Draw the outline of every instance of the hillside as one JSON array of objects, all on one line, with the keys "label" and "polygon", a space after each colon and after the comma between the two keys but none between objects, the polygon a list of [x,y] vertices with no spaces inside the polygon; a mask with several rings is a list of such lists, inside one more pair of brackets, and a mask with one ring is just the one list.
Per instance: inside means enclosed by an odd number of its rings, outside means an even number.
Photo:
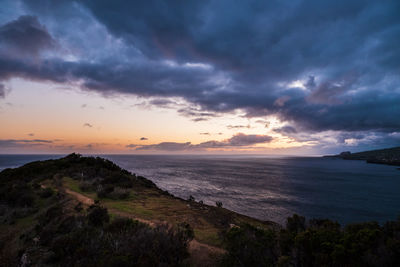
[{"label": "hillside", "polygon": [[400,220],[387,222],[383,225],[373,222],[354,224],[343,227],[338,223],[325,219],[312,219],[308,221],[302,216],[294,215],[288,218],[285,227],[271,222],[264,222],[224,209],[220,203],[216,206],[206,205],[193,199],[185,200],[174,196],[160,189],[151,181],[122,169],[109,160],[72,154],[62,159],[33,162],[18,168],[3,170],[0,174],[0,266],[282,266],[400,266]]},{"label": "hillside", "polygon": [[385,164],[392,165],[400,166],[400,147],[396,147],[392,148],[367,151],[354,153],[348,152],[343,152],[338,155],[330,156],[325,156],[328,157],[335,157],[344,159],[349,160],[365,160],[369,163]]},{"label": "hillside", "polygon": [[[85,157],[76,154],[72,154],[62,159],[33,162],[19,168],[3,170],[0,174],[1,228],[0,237],[2,241],[10,242],[11,246],[0,246],[4,253],[15,256],[22,249],[31,250],[30,243],[34,237],[40,237],[43,230],[38,228],[44,215],[56,207],[60,210],[59,218],[53,218],[58,221],[69,220],[71,216],[85,216],[90,215],[90,208],[100,209],[105,208],[110,219],[119,218],[129,218],[154,228],[163,227],[174,228],[174,232],[164,231],[167,236],[172,233],[186,236],[186,230],[192,233],[183,240],[178,240],[181,244],[181,258],[175,262],[168,259],[166,263],[174,265],[198,260],[198,256],[207,262],[213,262],[225,251],[221,249],[223,240],[222,233],[227,231],[234,225],[246,223],[263,228],[278,227],[278,225],[270,222],[263,222],[228,210],[221,207],[214,207],[192,200],[185,200],[174,196],[160,189],[151,181],[122,169],[110,161],[101,158]],[[18,237],[22,232],[24,237],[28,243],[22,245]],[[34,256],[26,257],[38,257],[38,250],[46,250],[50,248],[34,248]],[[191,256],[188,260],[183,257],[188,249]],[[44,245],[55,245],[51,242]]]}]

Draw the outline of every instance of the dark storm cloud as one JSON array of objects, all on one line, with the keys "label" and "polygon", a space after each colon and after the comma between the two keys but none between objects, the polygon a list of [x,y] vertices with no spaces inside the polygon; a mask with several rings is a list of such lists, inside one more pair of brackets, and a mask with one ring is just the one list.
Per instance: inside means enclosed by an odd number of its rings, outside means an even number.
[{"label": "dark storm cloud", "polygon": [[297,131],[294,127],[290,126],[282,126],[284,127],[274,129],[272,130],[278,133],[287,134],[296,134],[297,132]]},{"label": "dark storm cloud", "polygon": [[15,20],[10,22],[0,27],[0,51],[8,55],[12,54],[14,56],[26,56],[30,55],[37,56],[41,51],[55,47],[56,43],[44,26],[40,24],[37,18],[33,16],[22,16]]},{"label": "dark storm cloud", "polygon": [[145,137],[141,137],[140,140],[142,141],[147,140],[149,139]]},{"label": "dark storm cloud", "polygon": [[211,149],[232,148],[245,147],[252,146],[256,144],[267,143],[271,142],[274,139],[270,136],[266,135],[246,135],[242,133],[238,133],[230,138],[222,141],[217,141],[213,140],[200,143],[195,145],[188,142],[183,143],[171,142],[164,142],[157,144],[148,145],[144,145],[130,144],[125,147],[130,148],[137,150],[148,150],[171,151],[179,151],[198,150]]},{"label": "dark storm cloud", "polygon": [[[1,34],[7,37],[2,44],[10,45],[34,57],[54,47],[55,40],[46,29],[51,27],[53,36],[62,37],[61,46],[81,46],[78,60],[66,61],[62,55],[41,59],[40,63],[2,54],[0,61],[0,79],[5,80],[14,77],[63,83],[76,83],[84,89],[97,91],[106,94],[122,93],[157,98],[152,104],[158,106],[173,106],[162,98],[180,97],[193,104],[195,108],[179,108],[178,113],[195,121],[205,121],[219,114],[239,109],[243,110],[247,117],[274,115],[294,126],[297,131],[323,132],[329,130],[351,132],[370,131],[374,133],[392,133],[400,130],[400,49],[400,1],[341,0],[337,1],[236,1],[210,0],[197,2],[187,1],[152,1],[138,2],[90,0],[77,1],[72,4],[67,1],[26,1],[26,11],[36,16],[24,16],[1,26]],[[101,37],[95,35],[103,29],[99,27],[93,32],[81,25],[93,25],[97,23],[103,26],[108,35]],[[108,48],[103,40],[113,37],[122,48]]]}]

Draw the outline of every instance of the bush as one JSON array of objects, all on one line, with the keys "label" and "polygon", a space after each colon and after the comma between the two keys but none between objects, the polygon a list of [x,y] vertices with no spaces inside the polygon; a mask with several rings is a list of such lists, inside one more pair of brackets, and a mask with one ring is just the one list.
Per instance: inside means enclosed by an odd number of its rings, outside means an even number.
[{"label": "bush", "polygon": [[298,233],[305,230],[306,225],[305,224],[305,217],[294,214],[292,217],[288,217],[287,219],[286,228],[289,232],[294,233]]},{"label": "bush", "polygon": [[109,193],[106,197],[113,199],[124,199],[128,198],[130,194],[130,190],[118,187],[115,187],[113,191]]},{"label": "bush", "polygon": [[276,264],[278,257],[277,241],[275,233],[273,230],[260,229],[245,223],[239,227],[234,227],[229,230],[225,237],[225,242],[228,253],[224,257],[222,261],[222,266],[273,266]]},{"label": "bush", "polygon": [[95,226],[103,226],[104,224],[109,222],[109,216],[107,210],[107,209],[97,205],[93,205],[89,207],[87,216],[89,224]]},{"label": "bush", "polygon": [[183,235],[185,240],[192,240],[194,237],[194,231],[192,227],[188,223],[184,222],[177,225],[178,229],[182,234]]},{"label": "bush", "polygon": [[132,188],[133,183],[131,178],[130,175],[124,174],[121,175],[120,171],[118,171],[116,172],[110,173],[105,176],[101,183],[104,184],[109,184],[120,187],[127,188]]},{"label": "bush", "polygon": [[[185,266],[185,261],[189,255],[187,251],[188,243],[191,239],[193,232],[188,224],[182,225],[176,228],[172,228],[166,225],[162,225],[152,228],[142,223],[126,218],[116,218],[110,223],[105,223],[102,227],[83,224],[78,219],[72,220],[68,220],[68,224],[73,226],[68,232],[60,231],[53,235],[53,240],[50,245],[52,256],[50,264],[56,266],[156,266]],[[88,217],[96,211],[103,210],[93,206],[88,209]]]},{"label": "bush", "polygon": [[21,193],[20,196],[17,201],[16,200],[17,205],[22,206],[27,206],[29,207],[34,206],[35,200],[35,198],[32,192],[23,192],[25,193]]},{"label": "bush", "polygon": [[216,201],[216,205],[218,208],[222,208],[223,205],[221,201]]},{"label": "bush", "polygon": [[17,181],[19,182],[14,183],[10,182],[10,183],[0,188],[0,201],[3,201],[9,205],[15,207],[25,207],[25,206],[29,207],[34,206],[35,202],[35,195],[33,189],[28,185],[23,182]]},{"label": "bush", "polygon": [[101,198],[106,198],[108,195],[109,194],[113,191],[114,191],[114,187],[111,185],[98,185],[96,192],[98,197]]},{"label": "bush", "polygon": [[75,211],[80,212],[83,210],[83,206],[81,202],[78,202],[78,203],[74,208]]},{"label": "bush", "polygon": [[93,186],[90,182],[84,181],[83,181],[79,183],[79,187],[81,191],[86,192],[93,190]]},{"label": "bush", "polygon": [[36,190],[40,189],[41,187],[39,183],[35,182],[32,183],[32,188]]},{"label": "bush", "polygon": [[311,219],[307,226],[304,216],[293,215],[287,219],[287,226],[279,231],[257,228],[247,225],[231,228],[225,235],[225,245],[228,252],[225,256],[222,263],[226,266],[378,266],[400,266],[400,220],[393,222],[387,222],[383,227],[375,222],[352,224],[342,228],[339,223],[324,219]]},{"label": "bush", "polygon": [[39,194],[40,197],[43,198],[47,198],[51,197],[54,193],[54,191],[50,188],[45,188],[41,190]]}]

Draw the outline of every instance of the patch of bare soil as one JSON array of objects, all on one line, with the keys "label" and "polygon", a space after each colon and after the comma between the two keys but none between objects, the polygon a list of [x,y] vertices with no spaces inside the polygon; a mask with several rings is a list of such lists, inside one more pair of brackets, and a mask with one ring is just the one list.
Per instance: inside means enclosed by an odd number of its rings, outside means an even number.
[{"label": "patch of bare soil", "polygon": [[80,202],[85,205],[89,206],[94,204],[94,200],[84,195],[74,191],[68,190],[70,189],[65,189],[65,192],[70,195],[72,196]]}]

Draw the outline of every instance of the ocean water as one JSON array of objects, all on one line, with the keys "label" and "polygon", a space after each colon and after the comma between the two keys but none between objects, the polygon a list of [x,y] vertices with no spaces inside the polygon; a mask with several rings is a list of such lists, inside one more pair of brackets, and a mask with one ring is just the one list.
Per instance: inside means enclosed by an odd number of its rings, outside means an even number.
[{"label": "ocean water", "polygon": [[[400,214],[400,170],[393,166],[370,164],[360,161],[351,161],[328,158],[294,157],[228,156],[201,156],[129,155],[103,155],[127,170],[150,179],[163,189],[175,195],[186,199],[191,195],[197,200],[203,200],[206,204],[215,205],[215,201],[221,201],[224,207],[240,213],[264,220],[270,220],[280,223],[284,223],[287,217],[295,213],[311,218],[327,218],[344,223],[349,223],[374,220],[381,223],[388,220],[395,220]],[[16,155],[12,156],[4,155],[0,159],[0,169],[7,167],[15,167],[34,160],[59,157],[48,155]]]}]

